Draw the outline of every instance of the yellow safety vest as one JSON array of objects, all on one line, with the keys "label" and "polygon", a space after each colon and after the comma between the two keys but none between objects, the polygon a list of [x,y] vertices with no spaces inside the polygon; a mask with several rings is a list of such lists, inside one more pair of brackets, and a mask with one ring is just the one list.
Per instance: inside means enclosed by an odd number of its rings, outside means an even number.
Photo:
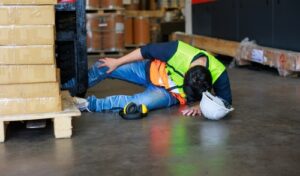
[{"label": "yellow safety vest", "polygon": [[[177,50],[174,55],[170,58],[166,64],[162,67],[157,60],[152,62],[150,68],[150,78],[153,84],[160,86],[164,84],[167,89],[169,88],[167,81],[167,78],[163,77],[169,76],[176,85],[181,97],[185,99],[186,96],[183,89],[184,77],[188,70],[193,59],[196,55],[201,54],[205,55],[208,59],[208,63],[209,65],[208,70],[210,71],[212,78],[213,85],[219,77],[225,70],[225,66],[218,60],[212,55],[203,50],[198,49],[181,41],[179,41],[178,45]],[[182,103],[182,99],[180,100],[176,94],[176,98]],[[160,68],[165,68],[164,71]],[[160,69],[157,68],[159,64]],[[158,70],[159,74],[154,74],[158,72]]]}]

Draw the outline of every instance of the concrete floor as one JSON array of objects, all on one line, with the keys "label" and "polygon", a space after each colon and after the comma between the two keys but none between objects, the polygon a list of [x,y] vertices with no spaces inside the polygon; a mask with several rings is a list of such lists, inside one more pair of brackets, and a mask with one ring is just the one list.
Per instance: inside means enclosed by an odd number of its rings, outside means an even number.
[{"label": "concrete floor", "polygon": [[[51,121],[46,129],[34,130],[25,129],[24,124],[18,123],[10,125],[8,129],[7,140],[4,144],[0,144],[0,176],[20,175],[63,176],[71,175],[132,176],[163,176],[167,175],[178,176],[240,176],[260,175],[265,176],[300,176],[300,170],[300,78],[286,78],[280,77],[275,73],[267,71],[255,71],[244,68],[229,69],[232,87],[235,111],[226,119],[219,121],[210,121],[200,118],[188,118],[181,115],[179,106],[151,112],[147,118],[139,121],[124,121],[117,114],[109,113],[83,113],[82,117],[73,120],[74,134],[72,139],[58,140],[54,139]],[[87,94],[95,94],[100,97],[117,93],[134,93],[142,90],[140,87],[114,80],[105,82],[90,90]]]}]

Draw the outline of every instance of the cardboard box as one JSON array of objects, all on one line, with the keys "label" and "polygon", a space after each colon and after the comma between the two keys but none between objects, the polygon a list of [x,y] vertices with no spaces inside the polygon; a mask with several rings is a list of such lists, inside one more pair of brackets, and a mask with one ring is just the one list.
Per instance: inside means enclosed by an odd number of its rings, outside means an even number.
[{"label": "cardboard box", "polygon": [[54,25],[14,25],[10,26],[0,26],[0,45],[54,45],[55,40]]},{"label": "cardboard box", "polygon": [[62,102],[61,97],[59,94],[58,96],[52,97],[47,97],[31,98],[25,99],[27,98],[15,98],[11,99],[3,98],[5,99],[0,99],[0,115],[5,115],[22,114],[43,113],[55,112],[59,112],[62,111]]},{"label": "cardboard box", "polygon": [[51,82],[55,82],[57,81],[56,70],[56,66],[54,65],[0,65],[0,84],[9,84],[30,83],[34,83]]},{"label": "cardboard box", "polygon": [[57,0],[0,0],[0,6],[1,4],[4,5],[23,5],[21,4],[26,5],[35,4],[40,5],[44,5],[57,4]]},{"label": "cardboard box", "polygon": [[37,45],[33,46],[0,46],[0,64],[50,64],[54,64],[55,62],[55,50],[53,45]]},{"label": "cardboard box", "polygon": [[5,98],[29,98],[48,97],[54,97],[59,95],[60,94],[60,90],[59,83],[57,82],[52,82],[50,83],[42,83],[22,84],[14,84],[0,85],[0,99]]},{"label": "cardboard box", "polygon": [[44,6],[0,6],[0,25],[11,25],[15,24],[20,25],[54,25],[55,23],[55,10],[53,5],[48,5]]}]

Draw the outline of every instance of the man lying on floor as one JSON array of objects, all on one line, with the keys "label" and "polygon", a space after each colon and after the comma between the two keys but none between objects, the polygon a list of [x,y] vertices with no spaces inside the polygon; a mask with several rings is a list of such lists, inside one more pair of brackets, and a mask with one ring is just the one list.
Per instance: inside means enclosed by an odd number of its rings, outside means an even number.
[{"label": "man lying on floor", "polygon": [[[106,58],[100,59],[89,69],[88,76],[88,87],[92,87],[107,78],[116,79],[127,81],[144,87],[146,91],[132,95],[115,95],[103,98],[98,98],[94,96],[90,96],[85,99],[74,98],[80,110],[84,110],[96,112],[120,110],[129,102],[133,102],[138,105],[145,104],[149,110],[153,110],[161,108],[166,108],[174,105],[191,103],[200,101],[202,96],[202,92],[213,89],[215,94],[231,104],[232,100],[229,78],[224,65],[213,56],[205,51],[195,48],[181,41],[174,41],[170,42],[154,44],[150,44],[135,50],[128,54],[117,59],[113,58]],[[199,104],[197,104],[189,107],[182,111],[182,115],[191,116],[201,115]],[[75,79],[72,79],[62,85],[62,89],[71,89],[75,84]]]}]

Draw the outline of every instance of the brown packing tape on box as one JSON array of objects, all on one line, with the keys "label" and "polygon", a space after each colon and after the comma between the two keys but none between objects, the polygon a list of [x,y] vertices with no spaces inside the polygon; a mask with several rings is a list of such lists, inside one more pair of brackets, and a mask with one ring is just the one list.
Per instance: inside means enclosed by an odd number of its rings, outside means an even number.
[{"label": "brown packing tape on box", "polygon": [[26,5],[32,4],[41,5],[46,5],[57,4],[57,0],[0,0],[0,6],[1,4],[6,5],[23,5],[21,4]]},{"label": "brown packing tape on box", "polygon": [[51,82],[55,82],[57,81],[56,66],[54,65],[0,65],[0,84],[9,84],[30,83],[34,83]]},{"label": "brown packing tape on box", "polygon": [[60,76],[61,73],[59,68],[57,68],[56,71],[57,81],[59,84],[60,86],[61,82],[61,74]]},{"label": "brown packing tape on box", "polygon": [[0,99],[0,114],[3,115],[24,114],[41,113],[58,112],[62,111],[62,104],[61,95],[56,95],[58,96],[50,97],[29,98],[24,98],[10,99],[6,98]]},{"label": "brown packing tape on box", "polygon": [[47,97],[54,97],[59,95],[60,94],[60,90],[59,83],[57,82],[51,82],[49,83],[41,83],[21,84],[12,84],[0,85],[0,99],[5,98],[28,98]]},{"label": "brown packing tape on box", "polygon": [[54,64],[55,62],[55,54],[54,46],[52,45],[37,45],[33,46],[0,46],[0,64]]},{"label": "brown packing tape on box", "polygon": [[48,5],[44,6],[0,6],[0,25],[10,25],[14,24],[21,25],[54,25],[55,23],[55,10],[53,5]]},{"label": "brown packing tape on box", "polygon": [[55,37],[54,29],[54,25],[12,25],[10,26],[0,26],[0,45],[54,45]]}]

